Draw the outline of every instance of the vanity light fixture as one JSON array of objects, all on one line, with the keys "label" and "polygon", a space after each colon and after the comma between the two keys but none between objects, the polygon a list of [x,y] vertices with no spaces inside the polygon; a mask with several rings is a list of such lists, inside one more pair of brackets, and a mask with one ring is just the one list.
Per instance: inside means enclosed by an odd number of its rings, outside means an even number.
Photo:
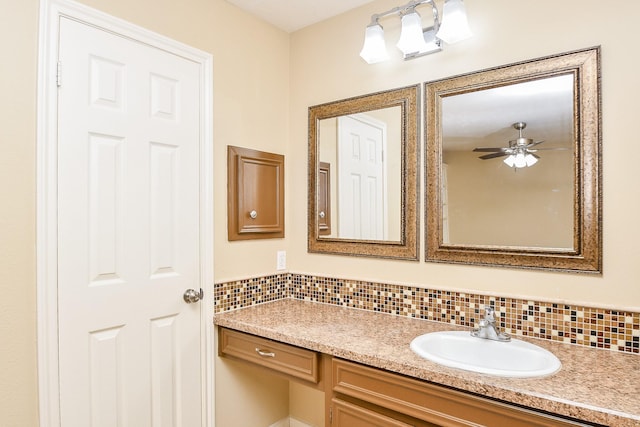
[{"label": "vanity light fixture", "polygon": [[[472,36],[468,24],[463,0],[445,0],[441,24],[439,17],[439,13],[434,0],[411,0],[405,5],[396,7],[384,12],[372,15],[370,24],[366,28],[364,45],[360,53],[361,57],[369,64],[385,61],[389,58],[384,37],[384,31],[378,20],[391,15],[399,15],[401,19],[401,34],[397,46],[403,53],[404,61],[442,50],[442,42],[450,44],[456,43]],[[425,4],[431,4],[434,24],[427,28],[423,28],[420,14],[416,11],[416,7]]]}]

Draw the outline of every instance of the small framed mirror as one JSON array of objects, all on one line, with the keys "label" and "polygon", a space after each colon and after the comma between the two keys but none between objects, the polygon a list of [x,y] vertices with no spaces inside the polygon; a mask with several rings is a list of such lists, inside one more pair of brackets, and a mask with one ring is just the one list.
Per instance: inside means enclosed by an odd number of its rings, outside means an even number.
[{"label": "small framed mirror", "polygon": [[418,108],[420,85],[415,85],[309,107],[309,167],[308,252],[418,260],[418,199],[417,186],[419,169],[418,146]]},{"label": "small framed mirror", "polygon": [[558,271],[600,273],[602,268],[601,203],[600,64],[600,48],[590,48],[425,83],[426,144],[426,261],[560,270]]}]

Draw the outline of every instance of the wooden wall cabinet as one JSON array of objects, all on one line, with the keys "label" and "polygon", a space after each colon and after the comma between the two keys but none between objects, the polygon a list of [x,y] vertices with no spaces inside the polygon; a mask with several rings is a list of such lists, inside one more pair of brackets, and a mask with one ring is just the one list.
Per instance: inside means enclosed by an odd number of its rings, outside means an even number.
[{"label": "wooden wall cabinet", "polygon": [[240,147],[228,146],[228,241],[238,240],[276,238],[284,238],[284,156]]}]

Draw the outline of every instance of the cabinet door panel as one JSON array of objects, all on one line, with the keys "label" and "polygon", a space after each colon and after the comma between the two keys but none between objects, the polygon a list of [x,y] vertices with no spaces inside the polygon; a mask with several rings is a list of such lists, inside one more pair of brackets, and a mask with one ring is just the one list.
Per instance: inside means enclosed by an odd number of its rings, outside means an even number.
[{"label": "cabinet door panel", "polygon": [[336,399],[332,399],[333,415],[332,427],[413,427],[403,422],[352,404]]},{"label": "cabinet door panel", "polygon": [[528,427],[541,427],[582,426],[587,425],[581,423],[495,401],[382,370],[334,358],[332,362],[332,374],[333,392],[347,396],[425,421],[449,427],[486,425],[491,426]]}]

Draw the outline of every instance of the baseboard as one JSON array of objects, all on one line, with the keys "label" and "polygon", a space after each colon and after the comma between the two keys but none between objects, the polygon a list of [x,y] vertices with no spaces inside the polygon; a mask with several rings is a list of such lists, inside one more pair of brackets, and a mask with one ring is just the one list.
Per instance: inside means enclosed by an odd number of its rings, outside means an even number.
[{"label": "baseboard", "polygon": [[307,424],[303,422],[290,417],[289,419],[290,423],[289,422],[289,427],[314,427],[313,425]]},{"label": "baseboard", "polygon": [[313,426],[305,423],[296,419],[289,417],[282,419],[271,425],[268,427],[315,427]]}]

